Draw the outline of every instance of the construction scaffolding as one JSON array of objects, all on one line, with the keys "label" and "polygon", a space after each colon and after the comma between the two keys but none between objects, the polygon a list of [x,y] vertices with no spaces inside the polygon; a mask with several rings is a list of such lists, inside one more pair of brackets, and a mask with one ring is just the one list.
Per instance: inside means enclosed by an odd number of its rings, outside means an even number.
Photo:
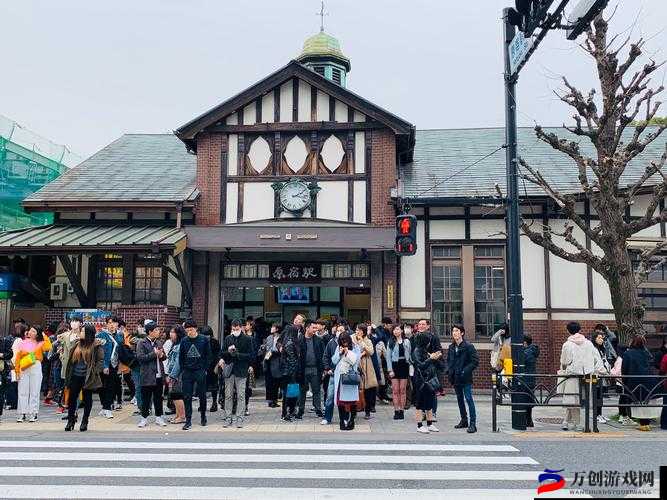
[{"label": "construction scaffolding", "polygon": [[53,214],[47,213],[27,214],[21,207],[22,200],[82,161],[80,157],[72,153],[66,146],[56,144],[32,132],[10,119],[0,115],[0,231],[22,228],[30,226],[49,224],[53,222]]}]

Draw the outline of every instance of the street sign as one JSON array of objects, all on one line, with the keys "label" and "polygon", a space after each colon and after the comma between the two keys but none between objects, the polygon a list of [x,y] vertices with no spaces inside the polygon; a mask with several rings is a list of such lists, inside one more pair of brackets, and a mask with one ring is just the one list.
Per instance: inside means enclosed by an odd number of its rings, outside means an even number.
[{"label": "street sign", "polygon": [[514,75],[518,66],[522,63],[533,44],[532,38],[526,38],[522,32],[518,31],[510,43],[508,48],[510,63],[510,71],[511,75]]},{"label": "street sign", "polygon": [[567,30],[566,35],[568,40],[574,40],[586,30],[596,16],[605,8],[608,3],[608,0],[580,0],[578,3],[567,17],[570,28]]}]

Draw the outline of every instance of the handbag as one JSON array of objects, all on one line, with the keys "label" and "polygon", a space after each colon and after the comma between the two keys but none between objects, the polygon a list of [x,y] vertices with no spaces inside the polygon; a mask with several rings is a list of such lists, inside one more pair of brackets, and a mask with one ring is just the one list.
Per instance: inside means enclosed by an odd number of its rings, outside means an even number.
[{"label": "handbag", "polygon": [[357,371],[351,368],[347,373],[341,374],[340,381],[341,385],[360,385],[361,381],[361,377]]},{"label": "handbag", "polygon": [[286,398],[298,398],[300,395],[300,385],[297,383],[290,383],[287,385],[286,392]]},{"label": "handbag", "polygon": [[123,364],[130,368],[132,368],[136,363],[136,354],[131,348],[124,344],[120,344],[118,352],[118,360]]},{"label": "handbag", "polygon": [[233,372],[233,363],[226,363],[224,366],[222,374],[223,378],[226,379],[231,377]]},{"label": "handbag", "polygon": [[423,383],[428,386],[433,392],[439,392],[442,388],[439,377],[435,375],[430,378]]},{"label": "handbag", "polygon": [[36,360],[36,357],[34,352],[30,352],[23,356],[22,356],[19,362],[19,366],[20,370],[24,370],[30,367],[35,364]]}]

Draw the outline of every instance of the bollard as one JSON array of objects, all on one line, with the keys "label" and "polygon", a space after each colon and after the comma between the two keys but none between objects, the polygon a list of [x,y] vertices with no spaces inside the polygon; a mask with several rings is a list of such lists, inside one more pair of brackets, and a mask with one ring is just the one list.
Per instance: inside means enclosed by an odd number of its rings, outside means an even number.
[{"label": "bollard", "polygon": [[497,394],[497,378],[495,372],[492,376],[492,432],[498,432],[497,425],[497,400],[496,402]]},{"label": "bollard", "polygon": [[590,426],[590,402],[591,394],[592,376],[588,376],[587,378],[584,378],[585,388],[584,394],[585,396],[585,418],[584,433],[591,433]]}]

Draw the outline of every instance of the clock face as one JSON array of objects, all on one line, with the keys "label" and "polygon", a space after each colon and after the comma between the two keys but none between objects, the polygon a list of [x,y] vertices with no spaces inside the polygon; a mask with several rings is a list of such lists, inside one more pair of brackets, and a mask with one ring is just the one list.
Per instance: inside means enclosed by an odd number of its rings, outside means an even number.
[{"label": "clock face", "polygon": [[307,184],[297,181],[289,181],[280,191],[280,203],[285,210],[296,213],[303,212],[311,204],[311,193]]}]

